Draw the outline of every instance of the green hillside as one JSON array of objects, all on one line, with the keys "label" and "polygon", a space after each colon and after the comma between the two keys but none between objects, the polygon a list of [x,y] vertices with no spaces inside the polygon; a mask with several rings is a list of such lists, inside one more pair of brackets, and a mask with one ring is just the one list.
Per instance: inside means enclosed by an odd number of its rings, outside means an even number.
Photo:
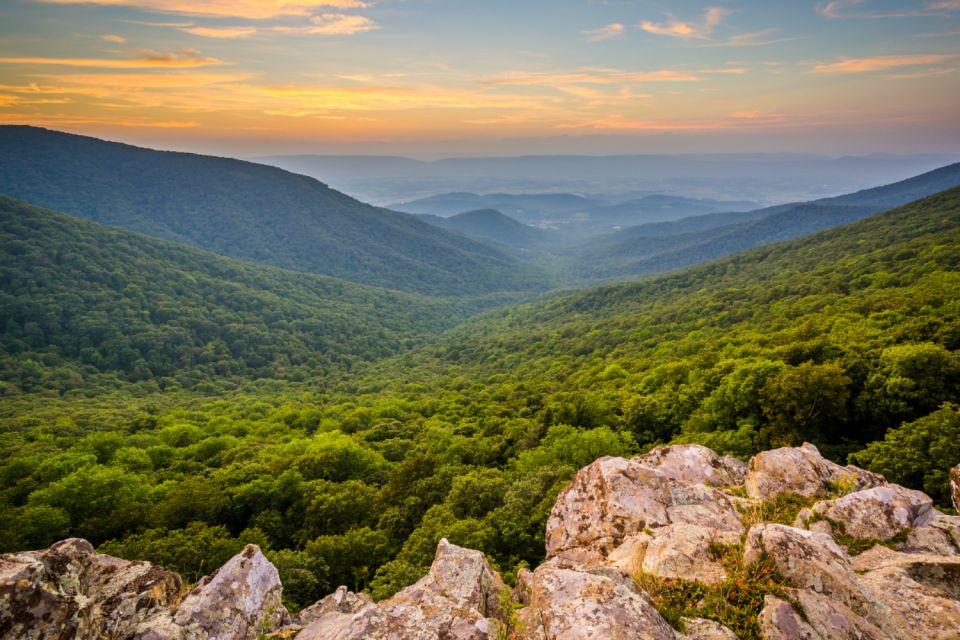
[{"label": "green hillside", "polygon": [[472,294],[505,290],[530,290],[542,285],[542,275],[493,248],[424,223],[412,216],[366,205],[315,180],[272,167],[225,158],[158,151],[31,127],[0,126],[0,192],[46,207],[145,234],[187,243],[225,255],[300,271],[317,273],[382,287],[434,294]]},{"label": "green hillside", "polygon": [[69,534],[87,536],[105,552],[161,562],[195,579],[240,549],[244,542],[258,542],[280,570],[288,603],[303,607],[342,584],[383,597],[423,575],[440,537],[486,552],[507,575],[543,559],[544,524],[558,492],[578,468],[603,455],[628,455],[668,441],[696,441],[741,456],[773,446],[811,441],[836,460],[848,457],[888,474],[889,480],[924,489],[943,506],[949,502],[945,470],[960,458],[960,356],[960,189],[952,189],[898,209],[809,237],[767,246],[674,274],[558,296],[495,312],[454,328],[437,340],[330,380],[277,383],[204,397],[201,392],[136,395],[126,388],[92,399],[28,394],[7,398],[0,408],[0,549],[36,547]]},{"label": "green hillside", "polygon": [[185,246],[133,234],[28,205],[0,195],[0,348],[0,378],[8,391],[91,389],[111,379],[148,382],[155,387],[263,377],[294,379],[346,370],[359,361],[383,358],[451,325],[460,316],[453,305],[436,299],[375,289],[334,279],[239,262]]}]

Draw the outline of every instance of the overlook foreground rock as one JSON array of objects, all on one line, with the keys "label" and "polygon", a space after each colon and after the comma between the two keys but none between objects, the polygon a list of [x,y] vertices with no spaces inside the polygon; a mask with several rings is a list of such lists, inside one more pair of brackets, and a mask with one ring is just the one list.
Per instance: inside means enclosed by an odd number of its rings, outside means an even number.
[{"label": "overlook foreground rock", "polygon": [[292,617],[280,603],[281,588],[275,567],[252,545],[187,593],[179,576],[146,562],[131,562],[95,553],[88,542],[71,538],[43,550],[0,556],[0,638],[147,640],[290,640],[626,640],[730,640],[739,636],[772,640],[957,640],[960,636],[960,517],[940,513],[925,494],[886,482],[880,475],[826,461],[812,445],[764,452],[745,465],[696,445],[674,445],[631,459],[604,457],[580,470],[557,499],[547,525],[546,561],[534,570],[520,570],[511,593],[482,553],[440,540],[429,574],[381,603],[342,588]]}]

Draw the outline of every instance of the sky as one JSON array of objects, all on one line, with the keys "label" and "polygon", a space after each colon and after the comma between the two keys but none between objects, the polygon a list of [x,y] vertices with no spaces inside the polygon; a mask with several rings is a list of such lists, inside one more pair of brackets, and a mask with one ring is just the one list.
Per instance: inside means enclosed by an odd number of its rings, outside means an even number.
[{"label": "sky", "polygon": [[0,123],[35,125],[154,147],[233,155],[296,153],[377,153],[421,156],[562,153],[810,152],[836,155],[876,153],[960,153],[960,0],[731,0],[727,1],[557,0],[0,0]]}]

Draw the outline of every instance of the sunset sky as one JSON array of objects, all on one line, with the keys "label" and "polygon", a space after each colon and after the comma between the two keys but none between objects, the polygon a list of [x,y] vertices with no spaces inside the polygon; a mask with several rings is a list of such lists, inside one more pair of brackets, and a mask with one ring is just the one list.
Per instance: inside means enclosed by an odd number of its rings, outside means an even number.
[{"label": "sunset sky", "polygon": [[159,147],[231,154],[334,152],[432,154],[581,152],[798,151],[832,153],[960,153],[960,0],[831,0],[733,0],[724,2],[593,0],[1,0],[0,5],[0,123],[31,124]]}]

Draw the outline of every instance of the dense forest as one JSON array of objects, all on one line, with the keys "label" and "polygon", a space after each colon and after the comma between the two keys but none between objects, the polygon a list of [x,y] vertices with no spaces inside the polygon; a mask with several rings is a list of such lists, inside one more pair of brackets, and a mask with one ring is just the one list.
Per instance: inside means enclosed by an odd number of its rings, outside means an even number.
[{"label": "dense forest", "polygon": [[[320,279],[300,289],[287,276],[111,231],[30,209],[4,222],[5,227],[38,225],[63,253],[23,240],[22,257],[4,266],[4,292],[18,296],[15,308],[31,308],[29,318],[7,318],[11,354],[29,355],[35,377],[8,383],[0,410],[0,548],[35,548],[67,535],[85,536],[106,553],[161,562],[194,580],[250,542],[259,543],[281,572],[289,605],[304,607],[342,583],[383,598],[423,574],[439,537],[486,552],[510,580],[518,568],[542,560],[544,523],[557,493],[576,470],[601,455],[628,455],[664,442],[698,442],[741,457],[767,447],[811,441],[836,460],[848,459],[926,492],[947,506],[946,468],[960,461],[960,271],[960,187],[858,222],[660,277],[569,293],[489,312],[430,341],[378,360],[394,344],[421,339],[405,320],[423,308],[418,299],[398,297],[388,335],[366,333],[356,310],[375,304],[382,292],[360,288],[314,324],[310,290],[347,285]],[[271,357],[230,350],[237,381],[228,390],[170,384],[162,394],[149,386],[176,370],[176,350],[137,372],[112,355],[59,333],[60,321],[77,322],[70,306],[55,302],[88,279],[94,297],[130,287],[130,318],[101,314],[124,331],[180,331],[184,341],[211,341],[196,320],[260,307],[253,331],[276,326]],[[342,347],[351,371],[313,375],[308,360],[297,377],[277,375],[277,352],[304,353],[342,322],[358,329]],[[90,369],[115,372],[122,382],[88,398],[58,383],[61,368],[89,375]],[[151,284],[149,274],[166,273],[180,260],[197,266],[197,289],[173,271]],[[167,286],[183,288],[180,315],[163,312]],[[112,255],[145,266],[141,275],[123,276]],[[40,267],[59,261],[77,267],[75,277]],[[216,299],[226,281],[249,298]],[[437,305],[431,330],[443,328],[449,310]],[[285,288],[301,302],[284,307],[274,295]],[[18,273],[17,266],[29,264],[33,277]],[[4,200],[7,211],[25,205]]]}]

